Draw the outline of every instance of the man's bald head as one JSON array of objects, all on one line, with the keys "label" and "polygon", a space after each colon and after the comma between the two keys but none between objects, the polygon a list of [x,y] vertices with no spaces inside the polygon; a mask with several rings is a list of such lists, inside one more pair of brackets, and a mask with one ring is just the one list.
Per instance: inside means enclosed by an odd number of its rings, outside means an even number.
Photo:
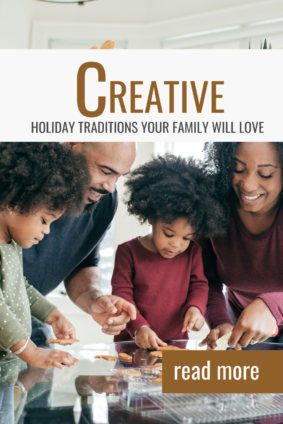
[{"label": "man's bald head", "polygon": [[136,154],[136,142],[86,142],[82,144],[82,151],[88,153],[93,153],[98,154],[106,158],[110,157],[115,158],[118,166],[125,166],[130,168],[135,160]]},{"label": "man's bald head", "polygon": [[85,153],[89,167],[91,179],[90,187],[86,195],[86,204],[90,206],[88,209],[94,210],[89,204],[93,204],[99,200],[102,195],[115,192],[115,184],[120,176],[125,175],[129,173],[136,156],[136,142],[89,142],[85,143],[79,142],[70,142],[69,144],[74,151]]}]

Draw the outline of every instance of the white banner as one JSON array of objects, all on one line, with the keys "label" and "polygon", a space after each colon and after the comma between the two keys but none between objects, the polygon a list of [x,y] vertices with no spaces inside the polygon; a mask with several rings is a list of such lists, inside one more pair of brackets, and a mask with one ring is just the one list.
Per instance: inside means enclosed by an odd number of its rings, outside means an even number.
[{"label": "white banner", "polygon": [[1,50],[0,85],[1,141],[204,141],[282,141],[283,55],[281,50],[108,50]]}]

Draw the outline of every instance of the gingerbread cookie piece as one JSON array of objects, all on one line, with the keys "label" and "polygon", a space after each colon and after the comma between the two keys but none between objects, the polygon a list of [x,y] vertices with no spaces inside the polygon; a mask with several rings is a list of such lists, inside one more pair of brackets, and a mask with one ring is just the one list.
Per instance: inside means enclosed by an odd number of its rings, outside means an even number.
[{"label": "gingerbread cookie piece", "polygon": [[161,358],[162,358],[162,351],[152,351],[151,353],[150,351],[150,356]]},{"label": "gingerbread cookie piece", "polygon": [[141,372],[136,370],[130,369],[126,369],[128,370],[123,371],[123,375],[126,375],[135,377],[139,377],[141,376]]},{"label": "gingerbread cookie piece", "polygon": [[51,339],[46,341],[46,344],[53,344],[68,345],[72,345],[72,344],[80,341],[76,339],[66,339],[62,338],[64,339]]},{"label": "gingerbread cookie piece", "polygon": [[181,350],[181,349],[175,346],[167,345],[169,346],[159,347],[160,352],[161,351],[172,350]]},{"label": "gingerbread cookie piece", "polygon": [[79,361],[79,359],[75,358],[73,359],[75,359],[75,363],[78,363]]},{"label": "gingerbread cookie piece", "polygon": [[117,359],[115,357],[107,355],[98,355],[94,357],[97,359],[104,359],[108,361],[116,361]]},{"label": "gingerbread cookie piece", "polygon": [[119,353],[119,355],[118,355],[121,361],[126,362],[132,362],[132,357],[124,353]]},{"label": "gingerbread cookie piece", "polygon": [[158,378],[154,380],[154,383],[157,384],[162,384],[162,378]]}]

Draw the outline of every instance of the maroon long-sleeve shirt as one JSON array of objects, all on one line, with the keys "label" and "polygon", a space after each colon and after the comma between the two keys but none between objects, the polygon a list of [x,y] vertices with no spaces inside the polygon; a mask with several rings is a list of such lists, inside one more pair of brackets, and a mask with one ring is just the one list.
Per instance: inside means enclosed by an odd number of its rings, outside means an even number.
[{"label": "maroon long-sleeve shirt", "polygon": [[228,233],[225,237],[199,241],[203,252],[204,271],[209,283],[209,294],[207,308],[206,319],[211,329],[224,322],[231,322],[227,310],[224,297],[222,291],[224,283],[228,290],[228,300],[235,317],[238,318],[242,311],[256,298],[261,298],[268,306],[275,318],[281,335],[283,334],[283,206],[281,206],[272,225],[259,235],[253,235],[243,224],[236,210],[232,210],[232,218]]},{"label": "maroon long-sleeve shirt", "polygon": [[181,333],[185,313],[190,306],[196,306],[204,315],[206,307],[208,291],[208,284],[203,272],[201,248],[192,240],[187,250],[171,259],[166,259],[158,254],[148,251],[140,242],[138,237],[119,246],[116,253],[114,273],[112,279],[112,293],[123,298],[136,306],[137,312],[137,320],[128,322],[127,329],[114,337],[114,341],[121,341],[132,340],[137,329],[144,325],[148,326],[163,340],[188,338],[187,332]]}]

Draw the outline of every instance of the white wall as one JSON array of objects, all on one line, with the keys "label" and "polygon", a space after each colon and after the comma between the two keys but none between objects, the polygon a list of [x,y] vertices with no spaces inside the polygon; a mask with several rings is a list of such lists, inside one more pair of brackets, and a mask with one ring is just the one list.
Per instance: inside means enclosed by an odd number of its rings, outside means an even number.
[{"label": "white wall", "polygon": [[[63,40],[83,40],[91,45],[93,41],[110,38],[127,42],[128,48],[212,48],[242,48],[247,46],[247,40],[251,38],[255,40],[254,47],[258,46],[257,37],[262,38],[266,36],[276,48],[282,48],[282,21],[267,23],[268,20],[283,18],[283,0],[221,0],[200,0],[196,2],[185,0],[117,0],[100,0],[87,3],[82,7],[75,4],[57,4],[34,0],[0,0],[0,48],[49,48],[50,40],[58,39]],[[237,28],[214,34],[197,34],[203,32],[233,26]],[[262,21],[266,22],[261,25],[253,25]],[[176,37],[182,37],[190,35],[181,39],[181,43]]]},{"label": "white wall", "polygon": [[32,22],[32,14],[33,2],[30,0],[0,0],[0,48],[13,49],[18,48],[20,49],[29,48],[30,44],[30,38]]},{"label": "white wall", "polygon": [[[119,195],[119,204],[117,212],[115,216],[114,223],[115,239],[114,243],[116,251],[118,245],[126,241],[138,236],[143,236],[149,234],[149,228],[147,224],[141,225],[135,217],[128,215],[127,211],[126,206],[123,202],[124,185],[125,177],[121,177],[118,181],[117,187]],[[153,155],[154,151],[154,142],[139,142],[138,145],[138,149],[136,161],[134,163],[132,169],[133,169],[151,159],[151,155]]]}]

